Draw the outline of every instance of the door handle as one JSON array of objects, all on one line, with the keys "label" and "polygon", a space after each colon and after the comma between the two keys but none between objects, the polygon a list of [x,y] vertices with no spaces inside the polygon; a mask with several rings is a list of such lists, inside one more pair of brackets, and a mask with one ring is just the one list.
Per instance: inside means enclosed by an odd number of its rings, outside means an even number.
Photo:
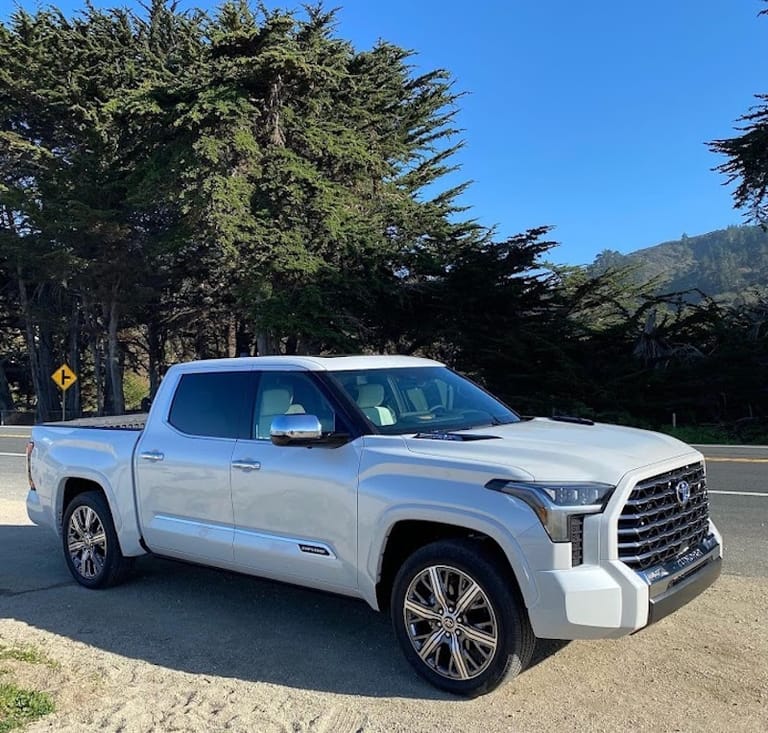
[{"label": "door handle", "polygon": [[261,464],[259,461],[245,460],[236,460],[231,463],[232,467],[248,472],[255,470],[259,470],[261,468]]},{"label": "door handle", "polygon": [[158,462],[164,460],[164,453],[157,451],[145,451],[140,454],[140,458],[153,462]]}]

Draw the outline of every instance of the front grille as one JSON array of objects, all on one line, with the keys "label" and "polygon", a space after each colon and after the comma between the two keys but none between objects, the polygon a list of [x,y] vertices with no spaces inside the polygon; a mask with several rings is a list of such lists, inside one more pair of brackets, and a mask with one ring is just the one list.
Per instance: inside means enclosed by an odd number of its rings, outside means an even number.
[{"label": "front grille", "polygon": [[[668,562],[696,546],[708,535],[709,504],[703,463],[696,463],[644,480],[636,485],[626,503],[618,522],[618,558],[633,569],[640,571]],[[690,486],[690,499],[682,504],[678,497],[678,487],[683,480]]]}]

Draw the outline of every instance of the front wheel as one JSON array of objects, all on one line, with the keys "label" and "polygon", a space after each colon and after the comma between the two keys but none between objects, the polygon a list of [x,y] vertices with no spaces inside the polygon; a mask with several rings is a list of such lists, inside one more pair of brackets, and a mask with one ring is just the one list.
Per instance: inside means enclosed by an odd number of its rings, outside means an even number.
[{"label": "front wheel", "polygon": [[435,542],[418,550],[406,560],[396,576],[391,601],[391,612],[395,633],[406,657],[418,674],[437,687],[459,695],[474,696],[489,692],[506,679],[516,675],[530,663],[535,640],[525,609],[517,599],[508,574],[501,571],[497,561],[478,541],[461,539]]},{"label": "front wheel", "polygon": [[69,570],[77,582],[86,587],[93,589],[106,588],[122,582],[132,567],[132,558],[126,558],[122,554],[109,507],[103,495],[97,491],[89,491],[76,495],[68,505],[64,514],[62,536],[65,559]]}]

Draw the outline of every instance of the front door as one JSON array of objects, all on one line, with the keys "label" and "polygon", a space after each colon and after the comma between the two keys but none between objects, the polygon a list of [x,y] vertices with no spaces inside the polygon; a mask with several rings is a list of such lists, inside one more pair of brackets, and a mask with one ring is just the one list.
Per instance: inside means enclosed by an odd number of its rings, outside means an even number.
[{"label": "front door", "polygon": [[327,589],[343,590],[357,587],[357,482],[361,442],[357,440],[337,448],[277,446],[270,441],[269,428],[275,416],[285,414],[314,414],[320,419],[324,432],[345,431],[341,416],[310,373],[296,372],[263,371],[258,378],[251,438],[237,440],[232,462],[232,498],[235,527],[234,554],[236,563],[251,572]]}]

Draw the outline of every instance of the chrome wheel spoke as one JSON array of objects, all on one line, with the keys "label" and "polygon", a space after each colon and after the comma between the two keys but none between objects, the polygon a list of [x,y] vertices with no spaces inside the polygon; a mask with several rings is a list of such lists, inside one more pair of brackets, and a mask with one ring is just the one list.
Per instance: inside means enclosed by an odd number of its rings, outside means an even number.
[{"label": "chrome wheel spoke", "polygon": [[437,568],[433,566],[429,568],[429,576],[434,596],[439,606],[445,609],[448,607],[448,602],[446,598],[443,586]]},{"label": "chrome wheel spoke", "polygon": [[431,655],[437,650],[441,643],[445,633],[441,627],[431,635],[424,643],[418,651],[420,657],[426,662]]},{"label": "chrome wheel spoke", "polygon": [[489,648],[495,651],[497,640],[495,635],[488,634],[476,628],[463,624],[459,624],[459,627],[464,637],[484,647]]},{"label": "chrome wheel spoke", "polygon": [[451,636],[450,643],[451,656],[459,679],[465,680],[470,678],[464,658],[464,651],[457,636],[455,634]]},{"label": "chrome wheel spoke", "polygon": [[407,599],[405,602],[405,609],[422,619],[437,621],[440,621],[442,617],[433,609],[411,600]]},{"label": "chrome wheel spoke", "polygon": [[80,508],[72,514],[70,522],[72,528],[77,535],[81,537],[84,536],[86,531],[84,526],[82,524],[80,514]]},{"label": "chrome wheel spoke", "polygon": [[91,553],[91,557],[93,568],[93,572],[94,576],[99,574],[103,568],[104,564],[104,557],[97,553],[92,550]]},{"label": "chrome wheel spoke", "polygon": [[71,555],[80,551],[84,549],[86,545],[84,541],[80,539],[76,540],[70,538],[68,541],[68,547]]},{"label": "chrome wheel spoke", "polygon": [[83,550],[78,554],[77,559],[76,566],[80,575],[87,578],[91,577],[89,566],[90,550],[84,547]]},{"label": "chrome wheel spoke", "polygon": [[477,596],[480,591],[480,587],[473,580],[468,589],[465,590],[461,597],[457,600],[456,607],[456,614],[462,614],[466,611]]},{"label": "chrome wheel spoke", "polygon": [[94,545],[99,547],[103,549],[106,545],[106,536],[103,530],[96,534],[92,535],[91,540]]}]

